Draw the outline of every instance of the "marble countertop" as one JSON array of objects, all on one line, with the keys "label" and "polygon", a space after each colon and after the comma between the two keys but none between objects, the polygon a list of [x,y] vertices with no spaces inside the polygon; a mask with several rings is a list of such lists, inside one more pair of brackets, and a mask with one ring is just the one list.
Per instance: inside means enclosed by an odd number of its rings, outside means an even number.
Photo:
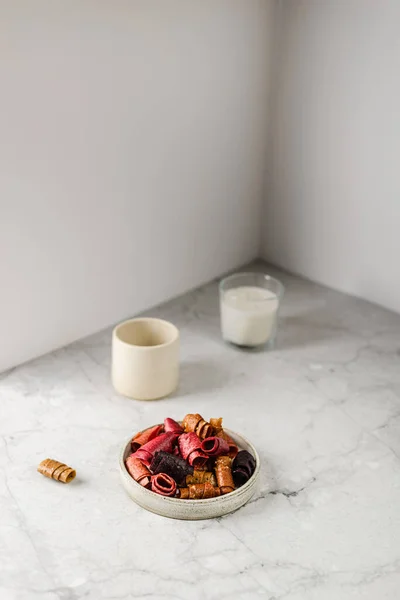
[{"label": "marble countertop", "polygon": [[[222,343],[219,331],[217,284],[212,283],[147,313],[174,321],[182,335],[181,387],[173,397],[153,403],[131,401],[118,396],[110,385],[110,329],[0,375],[0,600],[107,600],[118,599],[189,600],[256,599],[283,600],[397,600],[400,590],[400,316],[278,271],[286,287],[278,345],[272,352],[243,352]],[[200,412],[205,418],[223,416],[226,425],[252,439],[263,460],[261,489],[250,503],[232,515],[210,521],[188,522],[169,520],[144,511],[130,500],[120,485],[116,461],[121,442],[131,433],[170,416],[178,419],[188,412]],[[38,475],[36,465],[49,455],[77,468],[78,478],[67,487]]]}]

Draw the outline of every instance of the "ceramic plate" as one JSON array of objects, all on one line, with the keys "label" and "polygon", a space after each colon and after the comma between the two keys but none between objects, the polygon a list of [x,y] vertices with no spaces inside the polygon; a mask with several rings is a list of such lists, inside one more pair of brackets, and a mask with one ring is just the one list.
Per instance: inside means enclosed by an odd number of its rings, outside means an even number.
[{"label": "ceramic plate", "polygon": [[254,473],[247,483],[233,492],[219,497],[200,500],[184,500],[177,498],[172,498],[159,495],[143,487],[130,476],[124,462],[131,452],[131,442],[133,435],[124,443],[119,456],[119,466],[122,483],[126,491],[133,501],[143,508],[159,515],[170,518],[186,520],[197,520],[215,518],[237,510],[249,501],[256,491],[259,478],[260,464],[258,453],[252,444],[242,436],[229,429],[223,428],[235,442],[241,450],[246,450],[252,454],[256,461],[256,467]]}]

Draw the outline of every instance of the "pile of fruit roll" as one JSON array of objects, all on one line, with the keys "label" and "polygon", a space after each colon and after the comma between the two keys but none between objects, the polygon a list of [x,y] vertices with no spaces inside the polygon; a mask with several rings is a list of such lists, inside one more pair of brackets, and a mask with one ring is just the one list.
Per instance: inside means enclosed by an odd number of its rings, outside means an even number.
[{"label": "pile of fruit roll", "polygon": [[222,426],[222,418],[212,419],[207,423],[200,414],[187,414],[181,424],[170,418],[166,418],[163,425],[155,425],[135,435],[130,443],[132,452],[126,460],[126,467],[133,479],[141,485],[160,495],[184,499],[207,499],[230,493],[247,482],[253,474],[256,466],[254,457],[245,450],[239,450],[236,444],[224,430]]}]

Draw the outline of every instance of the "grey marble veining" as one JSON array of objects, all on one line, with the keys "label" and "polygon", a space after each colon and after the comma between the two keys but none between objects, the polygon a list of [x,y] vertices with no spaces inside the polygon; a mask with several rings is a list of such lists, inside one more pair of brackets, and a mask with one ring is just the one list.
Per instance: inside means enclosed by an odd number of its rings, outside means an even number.
[{"label": "grey marble veining", "polygon": [[[400,316],[292,276],[278,273],[286,287],[278,345],[273,352],[243,352],[222,344],[219,331],[217,284],[213,283],[148,312],[173,321],[182,333],[182,366],[180,390],[171,398],[155,402],[135,402],[117,396],[110,384],[110,329],[22,366],[0,376],[0,600],[61,600],[164,599],[218,600],[222,598],[284,600],[398,600],[400,584]],[[120,444],[132,432],[170,416],[177,418],[192,410],[209,416],[224,416],[226,425],[250,438],[259,450],[264,464],[260,494],[237,513],[213,521],[181,522],[161,518],[135,506],[121,488],[116,463]],[[36,465],[49,455],[76,467],[79,477],[67,487],[39,476]]]}]

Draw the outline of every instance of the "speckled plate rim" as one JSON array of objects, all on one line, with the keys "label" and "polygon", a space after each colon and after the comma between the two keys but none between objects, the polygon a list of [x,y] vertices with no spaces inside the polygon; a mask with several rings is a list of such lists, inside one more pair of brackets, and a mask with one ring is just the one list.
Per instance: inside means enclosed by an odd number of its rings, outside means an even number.
[{"label": "speckled plate rim", "polygon": [[[257,481],[260,469],[260,459],[257,451],[251,442],[248,441],[244,436],[224,427],[224,431],[233,438],[240,437],[250,449],[256,461],[256,467],[254,472],[248,481],[242,486],[236,490],[228,494],[212,498],[200,500],[195,500],[174,498],[158,495],[157,496],[162,499],[166,506],[176,507],[177,505],[186,506],[190,505],[197,506],[211,506],[213,503],[222,506],[226,503],[231,503],[234,498],[238,499],[242,496],[245,496],[251,487],[255,486]],[[155,493],[148,489],[142,486],[133,479],[126,469],[125,460],[130,450],[130,446],[132,438],[137,432],[135,432],[126,440],[121,449],[119,457],[119,465],[122,476],[131,484],[138,488],[138,490],[143,491],[153,498]],[[139,505],[148,510],[147,506],[141,504],[135,500],[134,501]]]}]

